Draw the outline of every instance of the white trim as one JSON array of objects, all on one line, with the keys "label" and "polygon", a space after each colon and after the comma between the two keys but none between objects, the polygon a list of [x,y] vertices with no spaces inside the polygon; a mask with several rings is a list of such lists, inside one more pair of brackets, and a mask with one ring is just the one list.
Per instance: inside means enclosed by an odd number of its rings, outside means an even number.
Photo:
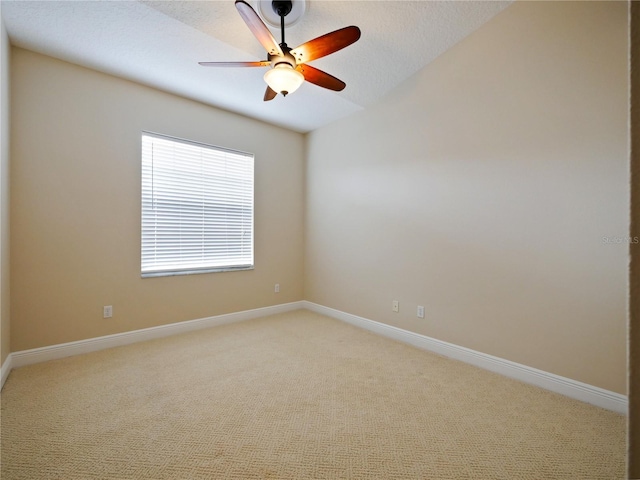
[{"label": "white trim", "polygon": [[83,340],[21,351],[11,353],[11,360],[6,361],[2,368],[3,382],[5,377],[5,365],[9,364],[7,368],[7,376],[10,369],[51,360],[110,348],[202,329],[276,314],[303,308],[302,301],[226,314],[137,330]]},{"label": "white trim", "polygon": [[12,362],[13,355],[10,353],[5,360],[0,369],[0,390],[1,390],[5,383],[6,379],[7,379],[10,372],[13,367]]},{"label": "white trim", "polygon": [[0,369],[0,390],[4,384],[12,368],[18,367],[66,357],[173,335],[220,325],[242,321],[304,308],[345,322],[381,335],[491,371],[591,404],[620,413],[627,414],[628,404],[627,396],[497,357],[371,320],[307,301],[300,301],[165,325],[89,339],[10,353]]},{"label": "white trim", "polygon": [[345,322],[350,324],[399,341],[491,371],[564,395],[568,397],[623,414],[627,414],[628,406],[628,400],[627,396],[544,371],[460,346],[378,322],[303,300],[304,308]]}]

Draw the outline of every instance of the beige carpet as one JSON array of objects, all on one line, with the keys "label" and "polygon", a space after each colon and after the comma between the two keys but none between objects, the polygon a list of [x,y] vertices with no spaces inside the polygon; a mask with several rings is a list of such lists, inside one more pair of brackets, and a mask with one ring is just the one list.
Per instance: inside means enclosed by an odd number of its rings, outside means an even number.
[{"label": "beige carpet", "polygon": [[299,311],[16,369],[9,376],[1,398],[1,479],[414,479],[572,479],[624,479],[626,419],[622,416],[398,343],[307,311]]}]

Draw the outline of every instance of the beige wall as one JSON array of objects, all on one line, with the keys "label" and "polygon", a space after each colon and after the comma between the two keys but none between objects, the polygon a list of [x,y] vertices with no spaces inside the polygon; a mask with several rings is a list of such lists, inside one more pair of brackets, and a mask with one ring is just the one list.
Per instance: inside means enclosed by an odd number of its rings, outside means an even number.
[{"label": "beige wall", "polygon": [[[307,135],[306,197],[305,299],[621,393],[626,391],[626,310],[628,243],[604,244],[603,237],[628,237],[629,178],[627,144],[627,5],[622,2],[517,2],[402,85],[377,106]],[[416,305],[426,306],[426,320],[416,318]],[[400,300],[400,313],[391,312],[392,300]]]},{"label": "beige wall", "polygon": [[4,363],[10,352],[10,272],[9,239],[10,233],[9,226],[9,199],[10,195],[9,184],[9,80],[10,46],[5,27],[0,14],[0,364]]},{"label": "beige wall", "polygon": [[[625,312],[627,245],[603,244],[602,237],[627,237],[629,192],[626,153],[626,6],[622,3],[521,3],[515,4],[400,87],[381,104],[306,136],[306,152],[300,135],[20,49],[12,50],[12,274],[12,347],[14,351],[303,299],[303,217],[306,213],[305,299],[320,303],[619,392],[625,393]],[[255,271],[148,279],[139,278],[139,133],[144,129],[256,153],[256,267]],[[8,354],[7,329],[8,282],[3,282],[2,359]],[[102,305],[114,305],[114,319],[102,320]],[[416,305],[426,305],[427,320],[415,318]],[[400,314],[392,314],[390,304],[395,298],[401,302]],[[281,283],[281,294],[272,293],[275,282]],[[307,155],[305,185],[302,160]]]},{"label": "beige wall", "polygon": [[[640,478],[640,245],[631,243],[630,248],[631,260],[629,294],[630,309],[629,328],[629,458],[629,478]],[[630,47],[631,91],[631,116],[630,121],[631,143],[631,225],[630,229],[632,237],[640,237],[640,4],[636,2],[629,2],[630,11],[631,41]]]},{"label": "beige wall", "polygon": [[[302,273],[303,171],[304,139],[301,135],[21,49],[12,49],[11,130],[12,152],[11,235],[12,352],[158,325],[302,300]],[[255,153],[255,270],[251,271],[140,279],[140,137],[142,129]],[[113,319],[102,319],[102,305],[113,305]],[[273,292],[276,281],[282,288],[278,295]]]}]

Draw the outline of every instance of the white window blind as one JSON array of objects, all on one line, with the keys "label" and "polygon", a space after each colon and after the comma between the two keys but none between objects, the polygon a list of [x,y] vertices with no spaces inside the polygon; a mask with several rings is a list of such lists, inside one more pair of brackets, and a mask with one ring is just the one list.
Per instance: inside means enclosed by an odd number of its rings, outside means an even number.
[{"label": "white window blind", "polygon": [[143,277],[253,268],[253,221],[254,159],[253,155],[154,134],[142,133],[142,225],[141,272]]}]

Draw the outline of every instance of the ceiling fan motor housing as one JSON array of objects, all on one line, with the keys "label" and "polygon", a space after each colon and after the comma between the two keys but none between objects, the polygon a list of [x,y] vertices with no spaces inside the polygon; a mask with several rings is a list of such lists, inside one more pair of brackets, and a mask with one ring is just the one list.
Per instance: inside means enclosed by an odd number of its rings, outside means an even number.
[{"label": "ceiling fan motor housing", "polygon": [[297,65],[297,62],[295,58],[290,52],[290,48],[285,46],[282,50],[283,50],[283,56],[278,55],[274,55],[268,54],[268,59],[271,63],[271,66],[274,67],[280,64],[287,64],[291,66],[291,67],[295,69]]}]

